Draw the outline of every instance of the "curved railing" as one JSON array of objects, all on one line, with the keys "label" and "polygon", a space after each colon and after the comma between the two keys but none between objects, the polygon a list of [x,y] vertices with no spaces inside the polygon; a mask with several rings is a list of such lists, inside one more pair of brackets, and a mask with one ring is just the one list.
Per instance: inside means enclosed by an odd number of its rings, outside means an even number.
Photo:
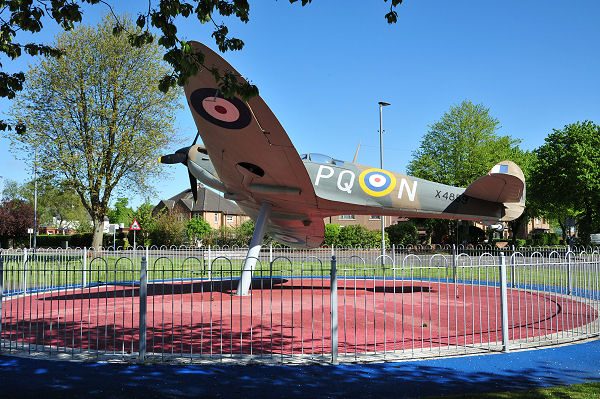
[{"label": "curved railing", "polygon": [[538,248],[500,249],[489,247],[405,247],[382,252],[378,249],[355,249],[325,248],[306,250],[270,247],[261,251],[249,296],[236,296],[237,285],[247,248],[143,247],[124,249],[107,248],[95,251],[84,248],[30,251],[20,250],[1,250],[0,351],[63,353],[75,356],[198,361],[237,359],[256,361],[365,361],[489,352],[576,341],[599,335],[600,287],[600,254],[597,250],[573,251],[566,248]]}]

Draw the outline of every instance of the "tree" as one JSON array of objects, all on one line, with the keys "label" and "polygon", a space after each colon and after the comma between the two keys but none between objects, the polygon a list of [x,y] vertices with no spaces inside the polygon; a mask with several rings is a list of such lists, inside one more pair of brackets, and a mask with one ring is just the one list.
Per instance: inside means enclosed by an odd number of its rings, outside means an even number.
[{"label": "tree", "polygon": [[465,99],[460,105],[451,106],[449,111],[444,114],[440,120],[429,126],[429,130],[422,139],[419,148],[412,155],[412,159],[407,168],[408,174],[421,178],[459,187],[466,187],[476,179],[486,174],[498,162],[507,159],[513,160],[520,151],[518,147],[520,140],[513,139],[507,136],[498,136],[496,132],[500,124],[498,120],[490,115],[489,109],[480,104],[476,105]]},{"label": "tree", "polygon": [[192,243],[200,243],[204,237],[206,237],[210,232],[212,230],[209,224],[204,219],[200,218],[193,218],[185,223],[185,231],[188,238]]},{"label": "tree", "polygon": [[[202,23],[211,23],[216,26],[212,36],[222,53],[228,50],[241,50],[245,44],[238,38],[230,37],[227,26],[223,23],[217,24],[212,16],[233,17],[246,24],[249,20],[250,5],[248,0],[193,0],[189,1],[171,0],[149,1],[142,11],[136,13],[136,24],[139,29],[134,29],[118,17],[114,19],[111,29],[116,35],[126,31],[129,43],[139,48],[152,43],[158,35],[157,43],[165,49],[164,60],[172,66],[172,71],[164,72],[159,81],[160,89],[166,92],[177,84],[182,86],[189,77],[194,75],[202,65],[203,57],[202,53],[193,53],[189,43],[177,35],[176,19],[189,17],[193,15]],[[56,22],[65,30],[72,30],[77,22],[81,22],[83,16],[80,4],[103,4],[110,8],[105,1],[97,0],[39,0],[35,1],[5,0],[0,2],[0,51],[13,60],[25,53],[31,55],[43,55],[47,57],[59,57],[65,54],[62,46],[37,43],[22,44],[15,40],[19,31],[35,33],[40,32],[46,23]],[[240,84],[232,72],[221,75],[216,71],[212,71],[220,85],[221,92],[230,97],[236,93],[246,98],[257,94],[258,90],[254,85]],[[0,73],[0,97],[14,98],[17,92],[23,89],[25,77],[23,71],[12,74]],[[390,0],[390,10],[384,15],[389,24],[397,22],[396,8],[403,0]],[[4,121],[0,120],[0,131],[12,127]],[[17,131],[22,132],[26,125],[18,122],[15,126]],[[313,0],[301,0],[302,7],[308,4]],[[153,28],[161,32],[155,35]],[[299,0],[288,0],[293,4]]]},{"label": "tree", "polygon": [[528,194],[539,203],[543,213],[558,215],[563,219],[571,210],[577,218],[580,239],[585,243],[589,242],[590,234],[600,230],[600,216],[597,212],[600,208],[600,155],[600,127],[589,120],[567,125],[561,130],[554,129],[548,136],[542,146],[535,150],[537,158],[532,170],[531,183]]},{"label": "tree", "polygon": [[[429,130],[422,139],[419,149],[412,153],[413,157],[407,168],[408,174],[421,178],[458,187],[466,187],[478,178],[488,173],[493,166],[503,160],[511,160],[520,165],[527,160],[528,155],[517,146],[521,141],[507,136],[500,136],[496,133],[500,123],[483,104],[474,105],[471,101],[465,100],[457,106],[451,106],[449,111],[444,114],[440,120],[429,126]],[[450,235],[450,226],[456,226],[444,220],[437,220],[430,223],[435,231],[445,230],[445,235]]]},{"label": "tree", "polygon": [[[58,229],[63,229],[67,228],[78,230],[89,225],[89,217],[87,211],[82,205],[78,195],[67,181],[62,181],[54,182],[44,179],[38,179],[37,188],[37,207],[38,221],[39,225],[45,225],[54,227]],[[24,199],[33,206],[35,193],[35,182],[31,181],[21,185],[17,185],[15,190],[18,197]]]},{"label": "tree", "polygon": [[58,37],[55,46],[64,49],[62,58],[47,58],[29,71],[27,83],[12,109],[12,118],[27,125],[27,134],[11,136],[14,150],[21,154],[31,154],[34,146],[38,149],[40,163],[44,173],[61,177],[69,181],[92,219],[94,226],[93,247],[101,246],[103,218],[107,213],[111,195],[120,187],[126,186],[140,191],[149,190],[148,182],[160,169],[157,158],[174,139],[174,110],[180,106],[176,90],[165,94],[157,90],[154,84],[169,69],[163,62],[159,46],[151,43],[135,49],[130,46],[125,35],[112,35],[112,21],[107,17],[95,28],[81,27]]},{"label": "tree", "polygon": [[388,226],[385,230],[389,237],[391,243],[398,246],[406,246],[411,244],[413,245],[417,244],[418,240],[418,232],[416,227],[413,223],[409,222],[405,222]]},{"label": "tree", "polygon": [[14,199],[2,202],[0,205],[0,238],[2,238],[2,246],[6,246],[8,238],[9,239],[26,236],[27,234],[27,229],[33,227],[34,210],[29,204],[22,200],[18,199]]},{"label": "tree", "polygon": [[152,245],[157,245],[176,246],[183,245],[185,241],[185,227],[183,222],[179,221],[173,212],[165,212],[158,216],[155,227],[150,233],[150,240]]},{"label": "tree", "polygon": [[129,201],[127,198],[119,197],[115,202],[114,207],[108,211],[109,222],[115,224],[123,224],[128,226],[134,221],[132,216],[133,212],[132,208],[128,207]]},{"label": "tree", "polygon": [[[135,218],[140,226],[141,230],[136,233],[141,240],[141,242],[145,244],[150,242],[150,236],[158,227],[158,219],[161,215],[160,213],[156,218],[153,214],[154,206],[148,202],[146,202],[139,206],[137,210],[132,213],[132,220]],[[129,242],[133,243],[133,235],[130,231],[130,237]]]},{"label": "tree", "polygon": [[508,222],[508,226],[512,235],[511,245],[517,246],[517,234],[531,219],[540,215],[540,203],[538,199],[530,195],[529,185],[531,185],[534,179],[532,179],[532,169],[536,161],[536,154],[533,152],[526,151],[519,154],[517,162],[521,168],[524,174],[526,183],[526,205],[522,214],[517,218]]}]

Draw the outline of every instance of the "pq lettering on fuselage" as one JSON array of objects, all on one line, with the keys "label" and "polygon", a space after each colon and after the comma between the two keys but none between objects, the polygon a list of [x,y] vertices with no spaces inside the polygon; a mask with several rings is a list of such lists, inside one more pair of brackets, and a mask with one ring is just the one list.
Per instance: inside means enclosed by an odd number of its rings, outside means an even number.
[{"label": "pq lettering on fuselage", "polygon": [[359,180],[359,186],[363,192],[373,197],[380,197],[388,195],[398,186],[397,196],[398,200],[403,198],[403,193],[406,192],[408,200],[415,201],[418,181],[412,181],[412,186],[406,178],[402,177],[398,185],[396,177],[392,173],[379,169],[369,169],[364,171],[357,177],[355,172],[348,170],[341,170],[325,165],[320,165],[316,175],[314,184],[317,186],[327,183],[331,184],[334,183],[339,191],[349,194],[353,194],[354,184],[357,179]]}]

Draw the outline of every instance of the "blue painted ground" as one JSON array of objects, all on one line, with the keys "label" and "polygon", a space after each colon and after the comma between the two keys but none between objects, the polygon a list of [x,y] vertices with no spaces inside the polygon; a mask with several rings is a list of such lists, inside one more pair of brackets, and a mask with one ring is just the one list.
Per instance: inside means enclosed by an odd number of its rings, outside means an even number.
[{"label": "blue painted ground", "polygon": [[511,353],[409,362],[361,365],[319,366],[233,366],[227,365],[199,366],[102,364],[39,360],[0,356],[0,399],[29,397],[58,398],[164,398],[187,397],[212,398],[285,398],[308,397],[343,398],[348,397],[367,398],[440,396],[453,394],[493,392],[600,381],[600,339],[590,342],[568,346]]}]

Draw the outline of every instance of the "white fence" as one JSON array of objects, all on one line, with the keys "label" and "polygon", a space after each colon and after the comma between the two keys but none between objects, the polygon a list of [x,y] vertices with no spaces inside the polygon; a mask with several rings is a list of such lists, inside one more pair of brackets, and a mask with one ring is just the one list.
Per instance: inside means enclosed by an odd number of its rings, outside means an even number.
[{"label": "white fence", "polygon": [[36,252],[3,250],[0,255],[0,352],[21,351],[145,360],[222,361],[232,359],[246,361],[306,362],[373,361],[490,352],[568,342],[599,335],[600,254],[588,248],[577,252],[564,248],[526,248],[502,250],[494,248],[394,248],[383,255],[379,249],[335,249],[295,250],[269,247],[260,254],[249,297],[235,294],[246,250],[237,248],[141,248],[124,250],[108,248],[98,252],[85,249],[40,250]]}]

